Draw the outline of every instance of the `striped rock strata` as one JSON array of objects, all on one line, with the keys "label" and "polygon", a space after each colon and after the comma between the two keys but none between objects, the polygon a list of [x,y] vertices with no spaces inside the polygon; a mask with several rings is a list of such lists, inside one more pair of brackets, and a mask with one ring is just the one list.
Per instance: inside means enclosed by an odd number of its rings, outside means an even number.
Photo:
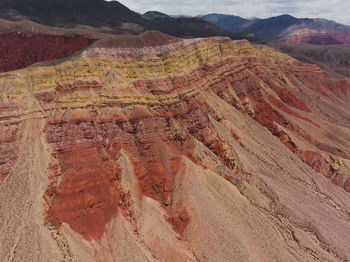
[{"label": "striped rock strata", "polygon": [[347,99],[338,95],[338,86],[328,86],[320,67],[299,62],[267,47],[253,46],[247,41],[233,42],[225,38],[187,40],[171,39],[167,45],[129,48],[114,47],[100,42],[80,54],[54,66],[41,66],[0,74],[0,115],[1,126],[0,167],[0,195],[1,261],[33,261],[241,261],[312,261],[316,260],[343,261],[349,259],[350,227],[349,222],[350,200],[350,160],[349,105]]}]

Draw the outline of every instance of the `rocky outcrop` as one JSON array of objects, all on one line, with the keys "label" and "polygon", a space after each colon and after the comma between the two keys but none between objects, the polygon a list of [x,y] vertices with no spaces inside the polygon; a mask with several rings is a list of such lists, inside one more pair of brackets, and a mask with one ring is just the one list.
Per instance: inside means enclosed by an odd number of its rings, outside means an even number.
[{"label": "rocky outcrop", "polygon": [[[16,185],[21,185],[23,194],[29,192],[26,198],[16,197],[11,205],[0,206],[2,236],[0,242],[8,251],[0,252],[1,261],[18,256],[37,257],[48,244],[51,248],[44,252],[52,257],[78,261],[230,261],[235,258],[240,261],[307,261],[312,259],[341,261],[348,259],[350,229],[348,224],[349,206],[349,140],[346,103],[327,84],[323,71],[317,66],[303,63],[267,47],[253,46],[247,41],[233,41],[220,38],[183,40],[169,38],[168,44],[153,46],[146,40],[144,45],[125,48],[121,39],[99,43],[76,56],[55,65],[29,68],[0,75],[0,82],[4,87],[0,92],[1,103],[0,118],[2,129],[0,153],[0,169],[4,178],[0,188],[0,200]],[[17,245],[12,245],[12,236],[17,234],[17,227],[22,232],[32,232],[43,245],[34,249],[19,238]],[[19,183],[26,173],[41,182]],[[27,220],[9,218],[12,213]],[[33,212],[40,212],[39,216],[29,216]]]}]

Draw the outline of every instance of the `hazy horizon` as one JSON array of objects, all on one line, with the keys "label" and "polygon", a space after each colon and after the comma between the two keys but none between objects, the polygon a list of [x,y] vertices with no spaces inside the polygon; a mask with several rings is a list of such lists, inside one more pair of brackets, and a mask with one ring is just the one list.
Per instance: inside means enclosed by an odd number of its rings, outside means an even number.
[{"label": "hazy horizon", "polygon": [[264,18],[287,14],[300,18],[308,17],[309,18],[322,18],[336,21],[337,22],[350,25],[350,16],[347,14],[350,9],[350,1],[338,0],[263,0],[248,0],[244,1],[234,0],[180,0],[176,2],[171,2],[164,0],[146,0],[140,1],[120,0],[119,2],[125,5],[132,10],[140,13],[144,13],[148,11],[157,11],[172,15],[183,15],[194,16],[214,13],[240,16],[244,18],[253,18],[251,17]]}]

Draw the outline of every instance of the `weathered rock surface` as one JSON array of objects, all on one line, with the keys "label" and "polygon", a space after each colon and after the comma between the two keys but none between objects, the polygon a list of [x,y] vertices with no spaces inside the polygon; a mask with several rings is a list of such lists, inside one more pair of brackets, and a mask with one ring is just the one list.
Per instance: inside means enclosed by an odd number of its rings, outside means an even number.
[{"label": "weathered rock surface", "polygon": [[[349,102],[342,94],[348,94],[346,82],[328,86],[322,70],[317,66],[303,63],[267,47],[253,46],[247,41],[233,42],[226,38],[183,40],[170,38],[165,45],[125,48],[120,40],[97,44],[71,59],[52,66],[35,67],[0,74],[0,142],[0,200],[0,261],[318,261],[349,261],[350,235],[350,163]],[[139,42],[147,43],[148,35],[143,35]]]}]

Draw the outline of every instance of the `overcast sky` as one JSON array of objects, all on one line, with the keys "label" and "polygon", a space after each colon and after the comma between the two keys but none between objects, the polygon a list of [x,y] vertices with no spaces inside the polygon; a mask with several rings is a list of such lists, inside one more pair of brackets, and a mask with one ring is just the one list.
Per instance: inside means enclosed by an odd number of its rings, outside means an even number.
[{"label": "overcast sky", "polygon": [[238,15],[247,18],[255,17],[264,18],[287,13],[297,17],[324,18],[333,20],[350,25],[350,0],[172,0],[120,0],[120,2],[135,11],[142,13],[149,11],[158,11],[173,15],[195,15],[211,13],[218,13]]}]

